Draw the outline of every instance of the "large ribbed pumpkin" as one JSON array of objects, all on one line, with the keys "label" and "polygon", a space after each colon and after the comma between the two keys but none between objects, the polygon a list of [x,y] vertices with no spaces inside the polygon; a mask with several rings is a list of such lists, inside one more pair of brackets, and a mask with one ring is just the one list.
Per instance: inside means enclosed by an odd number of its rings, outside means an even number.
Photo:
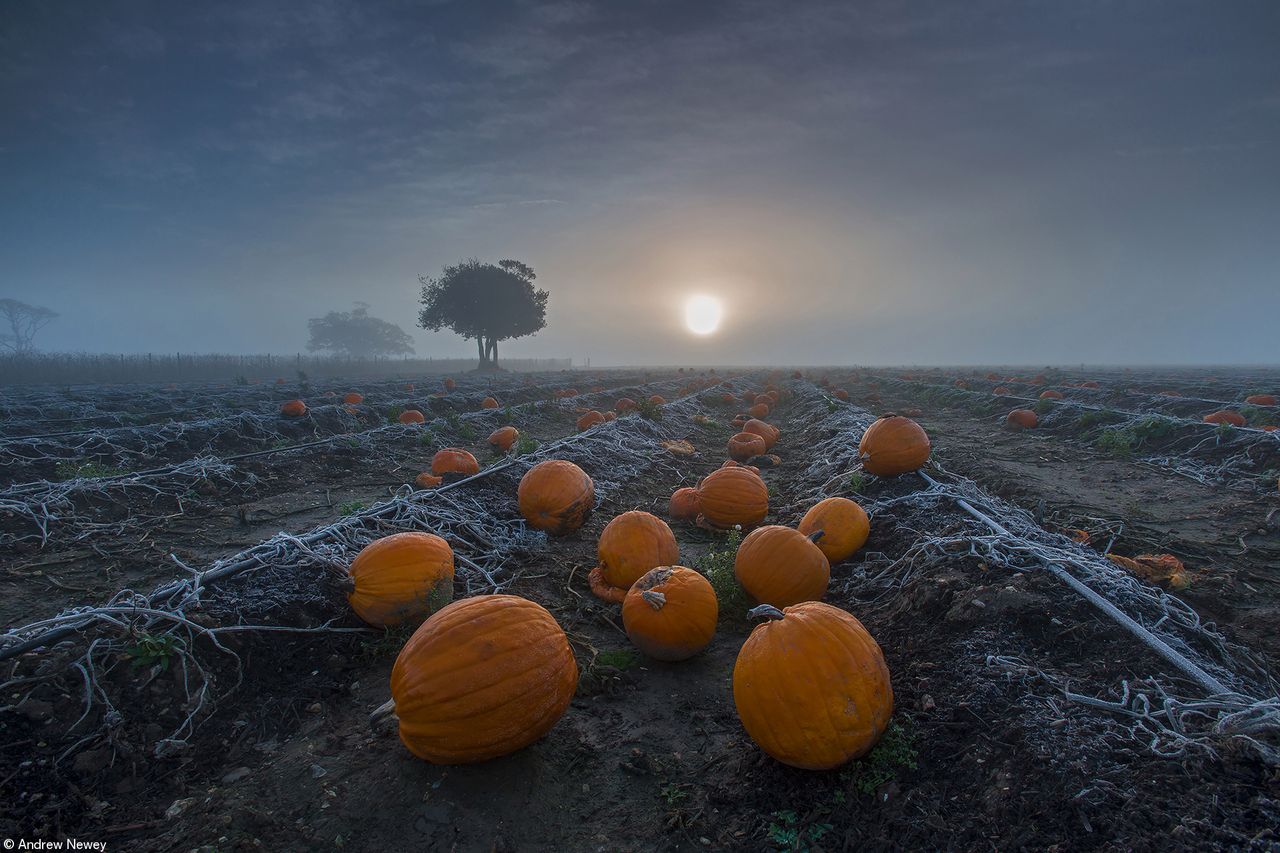
[{"label": "large ribbed pumpkin", "polygon": [[672,495],[669,502],[668,512],[670,519],[682,521],[694,521],[700,512],[698,494],[696,489],[689,487],[685,487],[676,490]]},{"label": "large ribbed pumpkin", "polygon": [[768,513],[768,489],[759,475],[743,467],[737,466],[717,469],[707,476],[698,487],[698,500],[703,520],[712,526],[724,529],[739,525],[745,528],[759,524]]},{"label": "large ribbed pumpkin", "polygon": [[818,600],[826,593],[830,577],[829,559],[808,536],[794,529],[779,525],[768,525],[752,531],[740,544],[735,558],[734,571],[739,584],[756,602],[781,608],[804,601]]},{"label": "large ribbed pumpkin", "polygon": [[698,572],[682,566],[665,566],[652,569],[632,585],[622,604],[622,617],[624,628],[633,644],[645,654],[658,660],[673,661],[685,660],[703,650],[713,638],[718,616],[718,603],[714,590],[706,578]]},{"label": "large ribbed pumpkin", "polygon": [[519,437],[519,432],[514,426],[504,426],[492,432],[487,439],[488,443],[493,447],[495,451],[504,453],[509,451]]},{"label": "large ribbed pumpkin", "polygon": [[579,432],[584,431],[592,427],[605,422],[605,418],[603,414],[596,410],[590,410],[582,415],[577,421],[576,427]]},{"label": "large ribbed pumpkin", "polygon": [[287,417],[301,417],[306,415],[307,411],[307,407],[303,401],[299,399],[293,399],[281,405],[281,415]]},{"label": "large ribbed pumpkin", "polygon": [[743,432],[753,433],[763,438],[767,449],[771,449],[780,437],[780,430],[776,427],[764,421],[755,418],[745,421],[742,427]]},{"label": "large ribbed pumpkin", "polygon": [[577,687],[578,667],[563,630],[548,611],[532,601],[509,595],[490,595],[464,599],[446,607],[425,622],[408,641],[397,658],[391,676],[391,690],[402,742],[415,756],[439,765],[480,762],[512,753],[540,739],[555,725],[568,707]]},{"label": "large ribbed pumpkin", "polygon": [[480,469],[478,462],[470,452],[459,448],[444,448],[436,453],[432,458],[431,469],[433,474],[440,476],[447,474],[460,474],[466,476],[470,476],[478,473]]},{"label": "large ribbed pumpkin", "polygon": [[1006,426],[1014,431],[1018,431],[1035,428],[1038,424],[1038,416],[1034,411],[1027,409],[1016,409],[1009,412],[1006,418]]},{"label": "large ribbed pumpkin", "polygon": [[1246,402],[1253,405],[1272,406],[1277,406],[1277,397],[1270,394],[1255,394],[1247,397]]},{"label": "large ribbed pumpkin", "polygon": [[917,423],[905,417],[890,415],[879,419],[870,425],[864,433],[859,444],[859,454],[863,461],[863,468],[869,473],[879,476],[893,476],[917,470],[927,462],[930,451],[930,444],[927,434]]},{"label": "large ribbed pumpkin", "polygon": [[530,526],[554,535],[564,535],[583,526],[594,506],[594,484],[590,477],[574,463],[562,460],[547,460],[534,466],[522,477],[517,494],[519,510]]},{"label": "large ribbed pumpkin", "polygon": [[425,417],[421,411],[409,409],[403,412],[398,416],[398,420],[401,424],[408,425],[421,424],[425,423]]},{"label": "large ribbed pumpkin", "polygon": [[593,592],[601,599],[615,603],[621,603],[632,584],[649,571],[660,566],[671,566],[679,561],[679,549],[673,533],[665,521],[650,513],[642,511],[629,511],[616,516],[604,528],[598,542],[598,565],[590,572],[589,581]]},{"label": "large ribbed pumpkin", "polygon": [[765,441],[761,436],[754,433],[744,431],[731,436],[727,444],[727,450],[729,457],[737,461],[744,462],[756,456],[765,454],[768,450]]},{"label": "large ribbed pumpkin", "polygon": [[405,532],[379,538],[362,549],[350,565],[349,574],[354,587],[348,596],[348,601],[358,616],[367,623],[379,627],[391,626],[434,613],[453,599],[454,558],[450,545],[439,536],[422,532]]},{"label": "large ribbed pumpkin", "polygon": [[737,713],[747,733],[762,750],[783,764],[807,770],[829,770],[868,753],[886,730],[893,710],[893,690],[881,648],[856,618],[842,610],[820,602],[805,602],[783,610],[762,606],[752,613],[770,618],[751,632],[738,655],[733,674],[733,695]]},{"label": "large ribbed pumpkin", "polygon": [[822,532],[815,544],[828,558],[829,563],[836,563],[847,559],[864,545],[869,535],[869,520],[867,514],[858,503],[844,497],[832,497],[820,501],[808,510],[796,530],[806,537]]}]

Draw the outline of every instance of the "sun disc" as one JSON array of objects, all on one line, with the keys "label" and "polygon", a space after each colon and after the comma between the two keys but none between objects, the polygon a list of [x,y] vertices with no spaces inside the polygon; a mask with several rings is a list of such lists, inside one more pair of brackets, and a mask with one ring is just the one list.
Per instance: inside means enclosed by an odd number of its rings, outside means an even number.
[{"label": "sun disc", "polygon": [[696,335],[707,335],[713,333],[719,327],[723,313],[723,308],[719,300],[705,295],[696,295],[689,298],[685,305],[685,322],[688,329]]}]

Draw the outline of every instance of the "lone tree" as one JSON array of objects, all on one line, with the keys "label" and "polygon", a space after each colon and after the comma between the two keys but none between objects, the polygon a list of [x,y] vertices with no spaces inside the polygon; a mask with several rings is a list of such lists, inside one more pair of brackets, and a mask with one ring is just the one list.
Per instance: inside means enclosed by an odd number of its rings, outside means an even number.
[{"label": "lone tree", "polygon": [[446,328],[467,339],[476,338],[481,369],[497,369],[497,345],[499,341],[533,334],[546,326],[545,314],[549,293],[532,286],[536,276],[532,267],[516,260],[501,260],[495,265],[470,259],[457,265],[445,267],[439,278],[431,279],[421,276],[422,290],[419,326],[434,331]]},{"label": "lone tree", "polygon": [[410,353],[414,352],[411,337],[398,326],[385,320],[369,316],[367,303],[357,302],[351,312],[331,312],[323,317],[309,320],[310,339],[307,345],[308,351],[325,351],[353,358],[361,358]]},{"label": "lone tree", "polygon": [[15,355],[27,355],[34,351],[34,338],[37,332],[54,319],[58,317],[58,313],[43,307],[31,305],[14,299],[5,298],[0,300],[0,330],[7,325],[8,331],[0,331],[0,349]]}]

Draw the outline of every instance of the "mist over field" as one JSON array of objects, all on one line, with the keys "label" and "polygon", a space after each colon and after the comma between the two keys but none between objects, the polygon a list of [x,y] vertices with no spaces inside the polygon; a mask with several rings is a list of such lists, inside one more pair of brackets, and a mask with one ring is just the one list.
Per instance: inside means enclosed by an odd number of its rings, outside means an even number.
[{"label": "mist over field", "polygon": [[[1280,6],[1270,2],[1086,3],[553,3],[253,2],[214,6],[144,2],[63,4],[10,0],[0,12],[0,294],[59,312],[36,342],[45,351],[305,352],[308,320],[361,302],[411,335],[418,356],[474,356],[476,346],[452,333],[417,329],[419,279],[467,258],[523,260],[550,294],[544,331],[504,343],[504,355],[608,364],[1059,363],[1274,363],[1276,315],[1280,314]],[[681,309],[692,294],[714,295],[725,309],[715,334],[691,335]]]}]

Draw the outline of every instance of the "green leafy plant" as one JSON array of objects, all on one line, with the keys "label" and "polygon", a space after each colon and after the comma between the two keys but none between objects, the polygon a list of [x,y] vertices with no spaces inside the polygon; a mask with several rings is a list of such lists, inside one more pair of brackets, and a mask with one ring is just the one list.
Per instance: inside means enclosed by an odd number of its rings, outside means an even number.
[{"label": "green leafy plant", "polygon": [[1040,415],[1046,414],[1054,408],[1055,402],[1051,399],[1038,399],[1034,407],[1035,412]]},{"label": "green leafy plant", "polygon": [[466,423],[461,426],[458,430],[458,435],[463,441],[470,442],[474,442],[477,436],[476,431],[473,425]]},{"label": "green leafy plant", "polygon": [[403,646],[412,635],[420,623],[411,620],[407,622],[385,628],[381,633],[363,641],[360,647],[360,656],[366,662],[373,662],[398,655]]},{"label": "green leafy plant", "polygon": [[663,407],[659,404],[655,403],[648,399],[642,399],[636,404],[635,413],[639,416],[652,421],[657,421],[663,419]]},{"label": "green leafy plant", "polygon": [[896,720],[892,720],[879,742],[865,757],[848,765],[841,773],[841,778],[849,786],[861,793],[872,796],[879,787],[895,779],[902,769],[917,769],[918,751],[916,747],[916,733]]},{"label": "green leafy plant", "polygon": [[125,650],[124,655],[133,667],[150,667],[158,665],[162,671],[169,669],[173,657],[183,649],[184,645],[181,639],[171,634],[155,635],[144,633],[137,637],[135,642]]},{"label": "green leafy plant", "polygon": [[809,851],[809,845],[819,843],[821,838],[833,829],[833,825],[829,823],[802,823],[794,810],[780,810],[772,813],[773,820],[766,829],[767,837],[785,851]]},{"label": "green leafy plant", "polygon": [[515,412],[511,405],[509,404],[504,407],[500,416],[500,421],[505,424],[511,424],[515,422]]},{"label": "green leafy plant", "polygon": [[69,460],[57,464],[55,468],[55,475],[57,479],[63,481],[77,479],[98,479],[119,476],[129,473],[125,470],[93,462],[80,462]]},{"label": "green leafy plant", "polygon": [[705,575],[715,591],[719,606],[720,619],[730,623],[745,623],[747,611],[750,607],[746,594],[738,582],[734,570],[737,551],[742,539],[741,531],[734,529],[727,532],[722,542],[714,544],[696,561],[695,568]]},{"label": "green leafy plant", "polygon": [[639,665],[641,659],[639,654],[633,649],[612,649],[600,651],[593,662],[592,667],[599,666],[609,667],[623,671],[629,670]]},{"label": "green leafy plant", "polygon": [[537,441],[531,437],[522,435],[518,440],[515,449],[515,456],[521,456],[526,455],[534,452],[539,446]]},{"label": "green leafy plant", "polygon": [[397,406],[392,406],[387,409],[386,416],[388,422],[393,424],[397,423],[400,416],[404,411],[403,407]]},{"label": "green leafy plant", "polygon": [[429,428],[423,427],[419,439],[420,446],[427,447],[432,445],[435,441],[435,437],[433,433]]},{"label": "green leafy plant", "polygon": [[862,494],[867,484],[865,475],[861,472],[855,472],[850,476],[849,487],[852,492],[856,494]]},{"label": "green leafy plant", "polygon": [[1130,431],[1123,429],[1107,429],[1097,438],[1094,444],[1100,450],[1119,457],[1127,457],[1132,455],[1136,439]]},{"label": "green leafy plant", "polygon": [[344,516],[352,515],[366,508],[367,504],[361,501],[351,501],[339,505],[338,510]]}]

